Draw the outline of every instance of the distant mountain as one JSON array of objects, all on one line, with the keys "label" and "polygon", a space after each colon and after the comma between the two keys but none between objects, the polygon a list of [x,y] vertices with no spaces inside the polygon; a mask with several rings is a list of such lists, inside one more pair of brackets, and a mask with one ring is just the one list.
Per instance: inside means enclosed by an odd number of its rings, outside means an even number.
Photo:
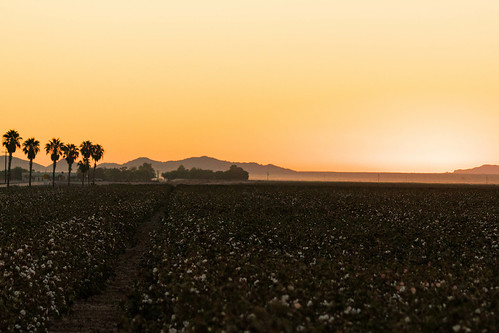
[{"label": "distant mountain", "polygon": [[[25,160],[15,157],[12,158],[12,163],[11,168],[20,167],[24,169],[29,170],[29,160]],[[33,162],[33,171],[37,172],[48,173],[52,173],[52,164],[45,166],[41,165],[37,163]],[[56,166],[56,172],[62,172],[67,173],[68,169],[68,164],[63,158],[58,160]],[[4,170],[5,164],[5,157],[0,155],[0,170]],[[72,172],[76,172],[77,167],[77,163],[73,164]],[[8,155],[6,159],[8,165]],[[93,168],[93,163],[92,166]]]},{"label": "distant mountain", "polygon": [[175,170],[181,165],[188,169],[194,168],[207,169],[217,171],[224,171],[229,169],[231,165],[236,165],[249,172],[251,178],[256,179],[264,179],[268,173],[272,176],[278,175],[281,176],[290,176],[298,174],[293,170],[279,167],[271,164],[263,165],[257,163],[239,162],[232,162],[220,160],[210,157],[203,156],[187,158],[182,160],[162,162],[143,157],[130,161],[121,165],[113,163],[103,163],[99,165],[99,167],[106,168],[113,168],[128,167],[126,168],[138,167],[145,163],[150,163],[154,169],[160,172],[160,173]]},{"label": "distant mountain", "polygon": [[156,161],[145,157],[141,157],[139,158],[138,158],[123,164],[122,166],[125,167],[130,168],[135,167],[137,168],[145,163],[148,163],[152,165],[153,169],[158,170],[161,172],[165,168],[164,166],[165,162]]},{"label": "distant mountain", "polygon": [[[25,160],[15,157],[12,158],[11,168],[20,167],[24,169],[29,170],[29,160]],[[45,172],[46,167],[37,163],[33,162],[33,169],[34,171]],[[7,163],[7,167],[8,165],[8,155],[6,158],[3,154],[1,157],[0,155],[0,170],[4,170],[5,166],[5,160]]]},{"label": "distant mountain", "polygon": [[[435,182],[458,183],[468,182],[473,183],[499,183],[499,165],[483,165],[477,168],[456,170],[452,173],[438,174],[416,174],[394,173],[370,173],[348,172],[299,172],[270,164],[264,165],[252,162],[231,162],[205,156],[187,158],[182,160],[162,162],[143,157],[132,160],[123,164],[113,163],[100,163],[97,167],[106,168],[138,167],[145,163],[150,163],[155,170],[161,173],[175,170],[181,165],[188,169],[194,168],[207,169],[217,171],[224,171],[229,169],[231,165],[237,165],[250,173],[250,179],[257,180],[295,180],[318,181],[361,181],[378,182],[381,175],[381,181],[390,182],[426,182],[431,183]],[[45,166],[33,162],[33,171],[52,173],[52,164]],[[29,161],[13,157],[12,168],[19,166],[25,169],[29,169]],[[57,161],[56,171],[67,173],[68,168],[65,159]],[[0,158],[0,171],[5,167],[3,154]],[[73,166],[73,173],[77,170],[76,162]]]},{"label": "distant mountain", "polygon": [[[131,168],[135,167],[137,168],[145,163],[150,163],[155,170],[161,173],[169,171],[175,170],[181,165],[188,169],[194,168],[207,169],[217,171],[224,171],[229,169],[231,165],[236,165],[249,172],[252,179],[265,179],[268,172],[271,177],[292,177],[299,173],[289,169],[279,167],[271,164],[263,165],[257,163],[237,162],[232,162],[220,160],[205,156],[187,158],[182,160],[162,162],[153,160],[145,157],[141,157],[122,164],[114,163],[100,163],[97,167],[106,168],[123,168],[121,167]],[[29,161],[14,157],[12,158],[12,168],[19,167],[29,170]],[[45,166],[33,162],[33,170],[39,172],[52,173],[52,164]],[[66,173],[68,169],[68,165],[64,159],[60,159],[56,165],[56,172],[62,172]],[[0,170],[3,170],[4,162],[4,156],[0,156]],[[77,167],[76,162],[73,166],[73,172],[76,172]]]},{"label": "distant mountain", "polygon": [[102,164],[98,164],[98,167],[110,169],[115,168],[119,168],[123,167],[123,165],[115,163],[100,163]]},{"label": "distant mountain", "polygon": [[[59,159],[56,164],[56,172],[62,172],[67,173],[68,171],[68,165],[65,159]],[[51,164],[46,167],[45,168],[44,172],[51,173],[52,171],[53,164]],[[72,166],[72,173],[76,171],[78,167],[77,164],[77,162],[75,162]],[[93,168],[93,163],[91,165]]]},{"label": "distant mountain", "polygon": [[499,165],[491,165],[485,164],[487,165],[482,165],[482,166],[469,169],[459,169],[454,171],[454,173],[459,174],[472,174],[493,175],[499,175]]}]

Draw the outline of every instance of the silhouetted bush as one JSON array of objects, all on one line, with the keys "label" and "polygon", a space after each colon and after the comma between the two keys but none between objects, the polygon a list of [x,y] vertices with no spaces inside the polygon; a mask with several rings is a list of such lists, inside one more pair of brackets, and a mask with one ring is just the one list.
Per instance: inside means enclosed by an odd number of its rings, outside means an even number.
[{"label": "silhouetted bush", "polygon": [[117,168],[108,169],[102,168],[97,168],[95,174],[96,179],[107,181],[127,182],[132,181],[150,181],[156,176],[155,171],[150,163],[145,163],[137,168],[133,167],[134,168],[129,169],[125,167],[119,169]]},{"label": "silhouetted bush", "polygon": [[172,171],[163,173],[162,174],[163,177],[170,180],[175,179],[206,179],[229,180],[248,180],[249,176],[248,172],[241,168],[233,164],[228,171],[216,171],[194,168],[188,170],[182,165],[180,165],[177,170]]},{"label": "silhouetted bush", "polygon": [[[28,173],[29,171],[20,167],[16,167],[11,169],[11,180],[16,180],[21,181],[22,179],[22,174],[24,173]],[[0,172],[0,182],[4,182],[5,176],[5,171],[3,170],[1,171]]]}]

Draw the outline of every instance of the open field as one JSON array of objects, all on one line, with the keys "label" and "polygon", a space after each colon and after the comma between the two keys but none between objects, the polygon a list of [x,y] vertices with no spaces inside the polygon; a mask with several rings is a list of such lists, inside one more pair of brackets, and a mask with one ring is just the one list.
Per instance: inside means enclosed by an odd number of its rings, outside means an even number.
[{"label": "open field", "polygon": [[153,246],[143,269],[144,279],[138,286],[128,305],[131,327],[138,331],[168,331],[172,329],[203,332],[210,328],[230,332],[244,331],[418,331],[497,331],[498,299],[499,295],[498,256],[499,191],[495,188],[404,186],[322,185],[263,185],[259,186],[178,186],[169,202],[168,215],[152,239]]},{"label": "open field", "polygon": [[47,321],[66,311],[75,299],[88,296],[99,291],[103,286],[105,281],[112,273],[110,269],[112,262],[133,240],[136,227],[157,208],[165,197],[166,188],[157,186],[100,186],[83,188],[75,187],[69,191],[65,188],[14,188],[0,191],[0,331],[14,331],[45,330]]},{"label": "open field", "polygon": [[446,331],[498,331],[499,289],[499,188],[492,186],[471,186],[283,183],[231,185],[177,185],[173,191],[166,185],[115,185],[80,188],[14,188],[0,190],[0,331],[44,331],[48,320],[67,312],[74,300],[101,292],[107,278],[113,275],[112,264],[125,249],[132,247],[138,226],[162,206],[166,214],[154,228],[146,247],[135,288],[122,305],[125,315],[120,325],[129,331],[245,331]]}]

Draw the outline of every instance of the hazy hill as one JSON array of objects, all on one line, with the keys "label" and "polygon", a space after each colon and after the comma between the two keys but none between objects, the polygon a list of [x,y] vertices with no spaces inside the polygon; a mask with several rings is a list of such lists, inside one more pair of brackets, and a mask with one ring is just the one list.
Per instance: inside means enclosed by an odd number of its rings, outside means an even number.
[{"label": "hazy hill", "polygon": [[205,156],[200,157],[195,157],[187,158],[182,160],[162,162],[143,157],[130,161],[121,165],[118,165],[114,163],[103,163],[98,166],[104,168],[137,167],[145,163],[150,163],[155,170],[162,172],[176,170],[181,165],[188,169],[194,168],[207,169],[217,171],[224,171],[229,169],[231,165],[236,165],[249,172],[252,178],[265,178],[268,171],[270,175],[296,175],[298,172],[288,169],[279,167],[271,164],[263,165],[257,163],[235,162],[224,161]]},{"label": "hazy hill", "polygon": [[130,168],[135,167],[137,168],[145,163],[148,163],[152,165],[152,166],[154,170],[162,172],[162,169],[164,169],[164,162],[156,161],[145,157],[142,157],[138,158],[123,164],[122,166],[125,167]]},{"label": "hazy hill", "polygon": [[[68,166],[67,162],[63,159],[59,159],[56,164],[56,172],[62,172],[67,173],[68,171]],[[46,167],[45,168],[45,172],[50,173],[52,172],[52,164],[51,164]],[[76,161],[72,166],[72,173],[77,171],[78,166]],[[91,166],[93,167],[93,162],[91,162]]]},{"label": "hazy hill", "polygon": [[99,163],[98,166],[99,167],[111,169],[112,168],[122,168],[123,166],[122,164],[114,163]]},{"label": "hazy hill", "polygon": [[[207,169],[217,171],[226,171],[234,164],[248,171],[252,180],[262,180],[267,179],[267,172],[269,180],[289,180],[322,181],[381,182],[449,183],[478,183],[499,184],[499,165],[485,165],[475,168],[463,170],[456,170],[451,173],[433,174],[383,173],[335,172],[299,172],[270,164],[266,165],[255,163],[225,161],[205,156],[187,158],[182,160],[162,162],[143,157],[122,164],[112,163],[99,163],[98,167],[107,168],[138,167],[145,163],[150,163],[156,171],[163,172],[175,170],[181,165],[188,169],[195,168]],[[13,157],[12,167],[20,166],[25,169],[29,169],[29,161]],[[52,165],[44,166],[33,162],[34,171],[52,173]],[[62,159],[57,162],[57,172],[67,173],[67,163]],[[0,171],[4,166],[4,156],[0,156]],[[73,172],[77,171],[76,162],[73,166]]]},{"label": "hazy hill", "polygon": [[[271,176],[287,176],[291,177],[298,174],[297,172],[289,169],[279,167],[271,164],[267,165],[262,165],[257,163],[235,162],[224,161],[205,156],[200,157],[193,157],[181,160],[164,162],[152,160],[148,158],[143,157],[132,160],[123,164],[113,163],[99,163],[97,167],[106,168],[120,168],[125,167],[127,168],[138,167],[145,163],[150,163],[155,170],[162,172],[175,170],[181,165],[188,169],[195,168],[207,169],[217,171],[223,171],[227,170],[234,164],[249,172],[252,178],[265,179],[268,171]],[[12,168],[21,167],[27,170],[29,169],[29,161],[14,157],[12,158]],[[33,161],[33,171],[52,173],[52,164],[44,166]],[[56,165],[56,172],[62,172],[67,173],[68,169],[68,165],[64,159],[60,159]],[[4,156],[0,156],[0,170],[4,169]],[[76,162],[73,166],[73,173],[77,170]]]},{"label": "hazy hill", "polygon": [[[29,160],[24,160],[13,156],[11,168],[20,167],[24,169],[29,170]],[[33,162],[33,171],[39,172],[50,173],[52,172],[52,164],[48,165],[49,166],[44,166],[35,162],[36,158]],[[56,166],[56,172],[61,172],[68,173],[68,167],[67,163],[63,158],[58,160]],[[5,164],[5,157],[0,155],[0,170],[4,170]],[[76,172],[77,168],[77,163],[75,162],[72,168],[72,172]],[[8,163],[8,155],[7,157],[7,165]],[[117,166],[121,166],[118,163]],[[92,165],[93,168],[93,162]]]},{"label": "hazy hill", "polygon": [[482,166],[469,169],[459,169],[454,171],[454,173],[459,174],[475,174],[490,175],[494,175],[499,174],[499,165],[491,165],[485,164],[487,165],[482,165]]},{"label": "hazy hill", "polygon": [[[12,158],[11,168],[20,167],[24,169],[29,170],[29,160],[25,160],[15,157]],[[33,162],[33,169],[34,171],[45,172],[46,168],[45,166]],[[1,156],[0,157],[0,170],[4,170],[5,166],[5,161],[7,161],[7,167],[8,165],[8,155],[5,159],[5,156],[3,155]]]}]

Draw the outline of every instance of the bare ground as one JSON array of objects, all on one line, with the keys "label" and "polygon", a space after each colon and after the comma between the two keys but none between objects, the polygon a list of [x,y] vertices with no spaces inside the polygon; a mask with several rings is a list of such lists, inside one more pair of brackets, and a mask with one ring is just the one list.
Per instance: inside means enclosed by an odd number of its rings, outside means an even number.
[{"label": "bare ground", "polygon": [[164,213],[163,208],[150,219],[144,222],[138,227],[136,235],[137,241],[135,246],[127,249],[117,260],[113,268],[114,274],[107,282],[104,290],[100,293],[89,298],[76,301],[71,308],[70,312],[61,319],[49,323],[49,332],[120,332],[120,323],[125,315],[119,305],[132,290],[134,285],[134,281],[138,278],[139,264],[143,256],[146,252],[149,238],[149,233],[155,229]]}]

